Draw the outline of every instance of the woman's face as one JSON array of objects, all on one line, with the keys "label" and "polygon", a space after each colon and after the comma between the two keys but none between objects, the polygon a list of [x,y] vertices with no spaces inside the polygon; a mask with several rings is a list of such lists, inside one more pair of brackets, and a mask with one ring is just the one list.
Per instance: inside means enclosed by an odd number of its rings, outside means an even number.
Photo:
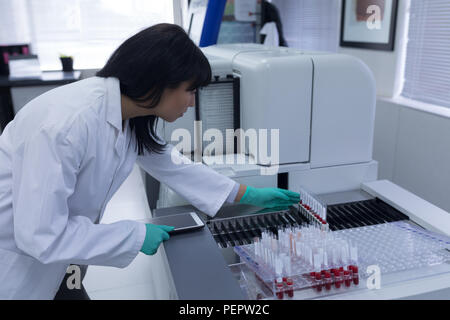
[{"label": "woman's face", "polygon": [[195,107],[195,90],[189,90],[190,82],[183,82],[178,88],[174,89],[165,89],[161,98],[160,103],[151,111],[154,111],[154,114],[168,122],[173,122],[179,118],[182,117],[189,107]]}]

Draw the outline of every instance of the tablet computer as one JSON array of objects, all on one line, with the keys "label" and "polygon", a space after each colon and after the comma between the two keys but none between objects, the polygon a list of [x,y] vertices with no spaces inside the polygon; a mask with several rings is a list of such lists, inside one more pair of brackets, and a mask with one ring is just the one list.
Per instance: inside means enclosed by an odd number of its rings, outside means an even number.
[{"label": "tablet computer", "polygon": [[200,217],[194,212],[189,212],[187,213],[177,214],[173,215],[151,218],[153,219],[147,219],[143,222],[152,224],[161,225],[174,226],[175,228],[173,231],[169,232],[170,235],[198,229],[204,227],[204,224]]}]

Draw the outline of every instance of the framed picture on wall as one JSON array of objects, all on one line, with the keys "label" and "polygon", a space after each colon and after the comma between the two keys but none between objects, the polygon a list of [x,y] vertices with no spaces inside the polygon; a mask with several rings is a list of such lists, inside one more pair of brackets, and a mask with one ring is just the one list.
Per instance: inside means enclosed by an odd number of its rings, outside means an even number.
[{"label": "framed picture on wall", "polygon": [[340,44],[341,47],[350,47],[376,50],[393,51],[394,49],[396,25],[398,6],[398,0],[342,0],[342,6]]}]

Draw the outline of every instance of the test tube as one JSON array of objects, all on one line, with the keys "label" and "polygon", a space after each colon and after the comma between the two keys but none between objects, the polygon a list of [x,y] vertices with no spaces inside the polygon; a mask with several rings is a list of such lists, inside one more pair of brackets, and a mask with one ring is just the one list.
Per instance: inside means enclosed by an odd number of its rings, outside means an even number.
[{"label": "test tube", "polygon": [[258,241],[255,241],[257,239],[254,239],[253,245],[254,253],[255,256],[258,257]]},{"label": "test tube", "polygon": [[316,253],[315,255],[314,253],[314,264],[315,276],[315,280],[314,285],[317,291],[320,292],[322,291],[322,279],[321,268],[322,266],[323,252],[322,255],[320,253]]},{"label": "test tube", "polygon": [[317,292],[321,292],[322,290],[322,281],[321,279],[322,277],[320,272],[319,272],[315,274],[315,287],[317,291]]},{"label": "test tube", "polygon": [[323,253],[323,260],[322,271],[323,269],[322,274],[323,274],[328,271],[329,271],[329,267],[328,256],[326,249]]},{"label": "test tube", "polygon": [[310,246],[306,246],[305,250],[307,255],[307,260],[308,258],[307,262],[312,266],[313,265],[313,261],[312,248]]},{"label": "test tube", "polygon": [[327,291],[331,290],[332,282],[331,273],[327,271],[326,270],[324,277],[325,288]]},{"label": "test tube", "polygon": [[[286,255],[283,255],[282,258],[284,269],[284,270],[286,277],[291,276],[292,274],[292,270],[290,257]],[[286,279],[287,278],[283,279],[285,281]]]},{"label": "test tube", "polygon": [[343,280],[341,275],[341,271],[338,269],[334,269],[335,285],[336,289],[339,289],[341,286]]},{"label": "test tube", "polygon": [[322,221],[321,224],[321,231],[325,232],[329,231],[327,229],[327,225],[325,221]]},{"label": "test tube", "polygon": [[332,250],[331,248],[332,254],[332,271],[334,274],[336,270],[339,270],[339,251],[337,247],[335,246],[333,246]]},{"label": "test tube", "polygon": [[282,268],[282,262],[280,258],[277,258],[275,264],[276,279],[275,282],[275,290],[277,298],[281,300],[281,298],[282,300],[284,295],[283,291],[283,287]]},{"label": "test tube", "polygon": [[320,204],[316,199],[315,204],[315,213],[316,213],[319,220],[321,221],[322,219],[320,209]]},{"label": "test tube", "polygon": [[354,265],[352,266],[350,267],[352,267],[353,277],[353,282],[355,285],[359,285],[359,275],[358,266]]},{"label": "test tube", "polygon": [[344,273],[344,282],[346,287],[350,287],[352,279],[350,275],[350,272],[347,270],[345,270]]},{"label": "test tube", "polygon": [[282,300],[284,296],[283,288],[284,286],[282,280],[280,283],[277,278],[277,280],[275,286],[276,295],[279,300]]},{"label": "test tube", "polygon": [[[343,247],[343,266],[346,267],[348,275],[349,281],[350,279],[350,284],[351,284],[353,277],[352,265],[351,260],[351,252],[349,243],[345,242],[344,246]],[[345,279],[345,273],[344,276],[344,280],[347,287],[347,279]]]},{"label": "test tube", "polygon": [[356,245],[352,245],[350,248],[350,256],[351,264],[350,268],[352,272],[352,278],[353,282],[355,285],[359,285],[359,280],[358,261],[358,251]]},{"label": "test tube", "polygon": [[349,264],[349,251],[348,244],[346,241],[342,241],[341,250],[341,267],[344,268],[348,266]]},{"label": "test tube", "polygon": [[315,278],[316,274],[315,269],[314,258],[312,248],[307,244],[305,244],[305,252],[306,252],[309,264],[309,265],[313,266],[314,270],[315,271],[310,272],[310,274],[311,280],[313,284],[313,288],[316,288],[315,282]]},{"label": "test tube", "polygon": [[323,268],[324,264],[324,249],[322,247],[318,247],[316,250],[318,256],[317,259],[321,262],[317,262],[321,275],[323,275],[325,271],[324,270]]},{"label": "test tube", "polygon": [[[260,256],[262,261],[275,270],[276,277],[274,283],[273,292],[279,300],[293,295],[293,280],[292,276],[296,275],[293,264],[300,260],[311,266],[313,270],[310,274],[313,288],[318,292],[329,291],[334,286],[338,289],[343,286],[350,287],[352,283],[358,286],[359,282],[357,246],[340,238],[333,233],[323,232],[312,225],[294,228],[285,228],[281,227],[278,231],[278,236],[265,230],[262,234],[261,239],[254,242],[254,250],[255,256]],[[324,212],[320,204],[312,199],[313,208],[319,208],[319,213]],[[315,219],[319,219],[321,215],[317,214]]]},{"label": "test tube", "polygon": [[287,278],[286,285],[287,285],[287,289],[286,292],[289,298],[292,298],[294,295],[294,287],[293,283],[294,285],[292,278]]},{"label": "test tube", "polygon": [[308,193],[306,196],[306,198],[307,202],[306,207],[309,212],[311,209],[310,204],[311,206],[311,199]]}]

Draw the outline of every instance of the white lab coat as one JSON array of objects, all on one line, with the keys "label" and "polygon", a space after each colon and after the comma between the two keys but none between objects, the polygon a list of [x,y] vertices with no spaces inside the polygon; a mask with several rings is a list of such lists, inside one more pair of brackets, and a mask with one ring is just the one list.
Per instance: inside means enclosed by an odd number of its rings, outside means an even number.
[{"label": "white lab coat", "polygon": [[264,41],[264,45],[276,47],[280,46],[279,45],[279,36],[277,27],[275,22],[267,22],[260,31],[260,34],[266,35],[266,37]]},{"label": "white lab coat", "polygon": [[184,160],[182,164],[175,164],[171,159],[173,147],[169,147],[163,154],[153,154],[137,157],[136,141],[127,124],[126,130],[122,131],[121,103],[119,81],[114,78],[102,78],[94,77],[52,90],[33,100],[21,110],[0,137],[0,299],[53,299],[69,264],[114,266],[120,268],[125,267],[137,256],[145,238],[145,224],[134,221],[122,221],[111,224],[98,224],[109,200],[130,173],[136,161],[147,172],[173,189],[202,211],[213,216],[223,204],[235,185],[234,181],[201,164],[194,164],[178,153],[173,157]]}]

